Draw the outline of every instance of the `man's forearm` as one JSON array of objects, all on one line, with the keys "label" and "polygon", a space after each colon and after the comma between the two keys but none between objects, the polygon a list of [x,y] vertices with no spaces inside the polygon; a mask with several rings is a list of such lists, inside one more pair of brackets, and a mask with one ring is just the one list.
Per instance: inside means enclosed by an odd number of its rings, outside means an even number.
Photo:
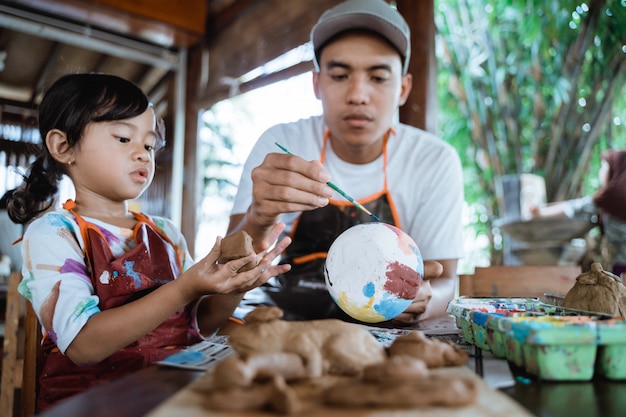
[{"label": "man's forearm", "polygon": [[455,279],[451,277],[438,277],[431,280],[432,297],[426,308],[425,312],[418,317],[420,321],[433,318],[445,316],[445,312],[450,301],[454,297],[455,283]]},{"label": "man's forearm", "polygon": [[247,213],[235,215],[231,216],[231,217],[227,233],[229,235],[240,230],[246,231],[252,238],[255,251],[259,251],[267,249],[259,247],[259,243],[264,241],[274,226],[274,223],[267,226],[261,225],[253,220],[252,216],[249,209]]}]

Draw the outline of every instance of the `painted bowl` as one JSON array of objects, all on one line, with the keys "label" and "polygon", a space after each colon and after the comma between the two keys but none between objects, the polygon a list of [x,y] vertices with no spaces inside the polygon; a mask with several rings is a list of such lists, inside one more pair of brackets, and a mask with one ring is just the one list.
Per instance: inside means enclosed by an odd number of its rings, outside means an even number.
[{"label": "painted bowl", "polygon": [[422,256],[417,245],[410,236],[398,228],[387,224],[374,222],[361,224],[351,227],[338,236],[329,249],[324,271],[327,288],[332,298],[342,310],[355,319],[369,323],[377,323],[395,318],[405,310],[415,298],[423,279],[424,268]]}]

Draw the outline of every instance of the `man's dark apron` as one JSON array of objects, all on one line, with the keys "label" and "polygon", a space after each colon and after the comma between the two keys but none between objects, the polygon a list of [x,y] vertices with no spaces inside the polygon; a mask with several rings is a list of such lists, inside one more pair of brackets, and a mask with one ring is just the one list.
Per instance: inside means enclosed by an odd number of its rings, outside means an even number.
[{"label": "man's dark apron", "polygon": [[[174,245],[146,215],[133,213],[137,223],[134,228],[134,238],[137,245],[119,258],[114,258],[106,238],[98,227],[86,221],[74,211],[76,205],[71,199],[62,206],[71,212],[79,225],[84,242],[84,248],[94,290],[99,299],[99,309],[104,310],[125,304],[142,297],[160,286],[173,280],[180,275],[182,267]],[[46,358],[41,374],[38,401],[38,411],[43,410],[60,400],[78,393],[98,383],[136,371],[165,358],[180,348],[199,341],[198,337],[191,334],[191,304],[177,312],[148,334],[97,364],[86,366],[78,366],[62,354],[50,338],[45,336],[42,347]]]},{"label": "man's dark apron", "polygon": [[[347,201],[330,200],[329,204],[325,207],[302,213],[296,221],[291,233],[292,242],[281,258],[281,263],[290,263],[293,267],[288,273],[278,276],[272,281],[273,285],[266,285],[262,287],[271,300],[284,311],[286,320],[303,320],[327,318],[338,318],[348,321],[354,321],[337,306],[326,289],[324,273],[324,266],[328,251],[332,243],[342,232],[355,225],[375,221],[372,217],[363,212]],[[389,132],[385,135],[383,144],[384,172],[384,189],[358,201],[383,222],[401,227],[393,201],[387,187],[387,147]],[[324,139],[320,159],[323,164],[329,134],[327,130]]]}]

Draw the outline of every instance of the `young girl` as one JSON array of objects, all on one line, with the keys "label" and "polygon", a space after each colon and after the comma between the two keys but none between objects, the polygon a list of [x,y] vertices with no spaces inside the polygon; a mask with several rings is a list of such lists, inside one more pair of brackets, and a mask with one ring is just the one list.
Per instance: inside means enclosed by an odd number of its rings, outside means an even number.
[{"label": "young girl", "polygon": [[[155,171],[154,152],[165,144],[162,123],[142,91],[132,83],[112,75],[98,74],[72,74],[60,78],[48,90],[39,108],[39,128],[42,139],[42,154],[32,164],[24,183],[12,196],[8,207],[11,218],[18,223],[29,223],[23,239],[23,278],[18,291],[31,302],[45,333],[43,347],[46,358],[39,385],[38,409],[42,410],[97,383],[143,368],[202,338],[213,334],[226,322],[245,292],[290,268],[270,264],[291,242],[288,238],[280,241],[268,252],[285,225],[274,227],[269,237],[256,245],[260,253],[223,264],[217,264],[220,253],[220,237],[207,257],[193,265],[184,237],[170,220],[128,211],[127,201],[139,197],[151,183]],[[63,205],[63,210],[48,211],[56,195],[62,174],[67,174],[74,184],[76,197]],[[259,266],[238,274],[238,268],[256,259]]]}]

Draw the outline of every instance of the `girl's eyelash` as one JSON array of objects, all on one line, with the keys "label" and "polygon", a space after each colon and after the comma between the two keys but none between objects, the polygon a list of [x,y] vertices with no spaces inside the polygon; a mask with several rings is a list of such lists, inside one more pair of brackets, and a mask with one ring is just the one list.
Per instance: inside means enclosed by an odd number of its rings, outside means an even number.
[{"label": "girl's eyelash", "polygon": [[[116,136],[115,139],[123,143],[127,143],[131,141],[131,139],[126,137],[120,136]],[[158,146],[156,144],[154,145],[144,145],[146,150],[150,151],[151,152],[156,150]]]}]

